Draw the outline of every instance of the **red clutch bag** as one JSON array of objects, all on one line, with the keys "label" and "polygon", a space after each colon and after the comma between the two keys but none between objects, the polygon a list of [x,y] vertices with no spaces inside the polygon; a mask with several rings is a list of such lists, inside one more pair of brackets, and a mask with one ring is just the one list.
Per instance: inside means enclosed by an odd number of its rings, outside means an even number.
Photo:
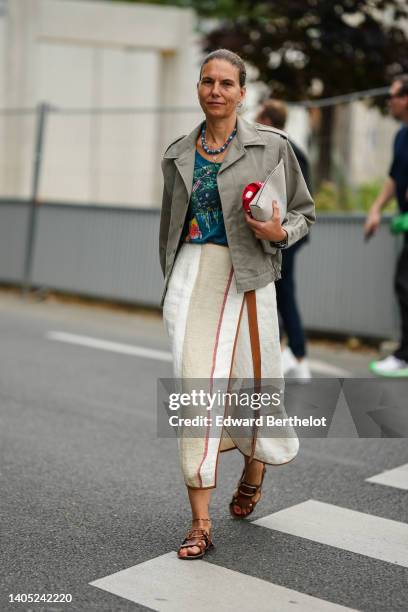
[{"label": "red clutch bag", "polygon": [[242,195],[242,205],[246,213],[248,213],[252,216],[251,210],[250,208],[250,204],[254,197],[264,184],[260,182],[254,182],[247,185],[244,189]]}]

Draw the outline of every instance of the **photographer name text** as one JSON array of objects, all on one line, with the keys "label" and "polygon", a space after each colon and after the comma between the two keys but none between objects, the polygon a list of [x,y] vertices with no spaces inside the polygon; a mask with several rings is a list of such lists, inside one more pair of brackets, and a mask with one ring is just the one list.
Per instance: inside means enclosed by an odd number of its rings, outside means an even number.
[{"label": "photographer name text", "polygon": [[323,417],[319,418],[311,416],[302,418],[295,416],[283,418],[272,415],[260,415],[256,417],[236,417],[217,415],[214,417],[200,415],[189,418],[176,415],[169,416],[169,424],[174,427],[210,427],[213,425],[221,427],[223,426],[230,427],[250,427],[254,426],[261,427],[265,426],[274,427],[327,427],[327,418]]}]

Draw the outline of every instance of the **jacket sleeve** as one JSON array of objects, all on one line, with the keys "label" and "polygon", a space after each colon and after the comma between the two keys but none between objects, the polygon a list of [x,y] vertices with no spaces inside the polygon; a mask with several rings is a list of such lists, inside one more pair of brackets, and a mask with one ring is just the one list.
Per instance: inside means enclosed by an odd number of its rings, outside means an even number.
[{"label": "jacket sleeve", "polygon": [[310,194],[295,154],[289,142],[285,139],[284,143],[282,156],[284,161],[287,193],[287,211],[286,216],[282,223],[282,227],[286,230],[288,237],[287,243],[284,249],[290,247],[308,233],[310,226],[316,221],[314,202]]},{"label": "jacket sleeve", "polygon": [[[171,213],[171,198],[165,183],[164,181],[162,200],[160,220],[159,239],[159,251],[160,265],[162,270],[163,276],[165,276],[166,268],[166,256],[168,236]],[[162,170],[163,168],[163,162],[162,164]]]}]

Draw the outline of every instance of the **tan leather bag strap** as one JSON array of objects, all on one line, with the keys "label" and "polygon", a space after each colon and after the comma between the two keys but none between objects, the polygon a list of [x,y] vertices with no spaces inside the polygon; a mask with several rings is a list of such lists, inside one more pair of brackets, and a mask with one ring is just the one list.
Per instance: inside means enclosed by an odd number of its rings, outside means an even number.
[{"label": "tan leather bag strap", "polygon": [[[261,363],[261,353],[257,315],[256,294],[255,290],[244,292],[247,306],[248,320],[252,357],[254,381],[254,392],[259,392],[261,389],[261,374],[262,370]],[[252,437],[251,454],[249,460],[250,463],[254,456],[256,444],[257,430],[257,426],[254,424]]]},{"label": "tan leather bag strap", "polygon": [[245,293],[247,305],[249,328],[253,366],[254,378],[260,381],[261,377],[261,356],[257,312],[256,297],[255,290],[252,290]]}]

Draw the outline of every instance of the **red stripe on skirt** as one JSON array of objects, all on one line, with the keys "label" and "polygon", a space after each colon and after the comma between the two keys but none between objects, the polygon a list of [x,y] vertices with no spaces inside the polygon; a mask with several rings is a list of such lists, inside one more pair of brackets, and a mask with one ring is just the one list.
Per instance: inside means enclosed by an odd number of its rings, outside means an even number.
[{"label": "red stripe on skirt", "polygon": [[[229,277],[225,291],[220,315],[218,322],[215,342],[213,352],[213,359],[212,364],[210,392],[212,392],[213,379],[214,375],[218,345],[222,321],[225,309],[226,302],[233,276],[233,266],[231,269]],[[205,444],[203,456],[197,471],[197,475],[199,480],[200,486],[202,488],[202,480],[200,472],[203,464],[207,456],[208,452],[208,440],[210,427],[208,424],[205,437]]]}]

